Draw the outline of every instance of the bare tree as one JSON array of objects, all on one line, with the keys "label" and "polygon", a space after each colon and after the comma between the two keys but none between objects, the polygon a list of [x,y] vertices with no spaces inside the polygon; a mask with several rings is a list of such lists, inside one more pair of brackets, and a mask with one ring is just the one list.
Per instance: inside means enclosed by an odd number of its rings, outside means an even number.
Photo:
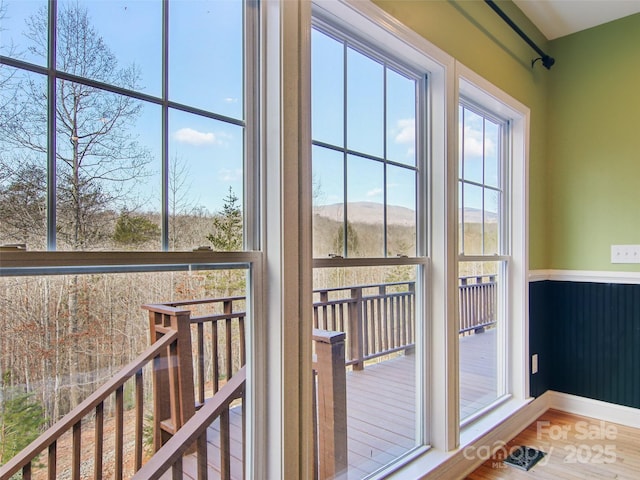
[{"label": "bare tree", "polygon": [[[141,112],[141,103],[132,98],[111,93],[85,84],[59,79],[56,86],[57,188],[57,232],[59,239],[75,251],[89,248],[110,234],[105,227],[108,217],[105,212],[117,210],[122,203],[133,198],[130,194],[135,185],[134,180],[145,176],[150,157],[148,151],[138,143],[132,128]],[[81,5],[64,3],[59,6],[57,42],[57,68],[67,73],[130,89],[137,89],[140,75],[135,65],[120,67],[115,56],[91,23],[87,9]],[[42,81],[26,75],[16,94],[14,109],[21,108],[21,114],[2,125],[2,137],[9,148],[43,154],[47,151],[47,100]],[[46,58],[48,42],[47,33],[47,9],[43,7],[27,20],[25,35],[32,41],[31,53]]]},{"label": "bare tree", "polygon": [[[135,135],[135,123],[141,113],[142,103],[133,98],[112,93],[92,85],[58,78],[55,91],[56,179],[57,222],[56,229],[59,245],[76,251],[103,245],[112,233],[111,225],[116,212],[124,208],[132,209],[133,193],[139,179],[147,174],[146,170],[151,159],[148,150],[140,145]],[[40,206],[40,197],[31,193],[40,189],[36,179],[26,175],[20,165],[25,163],[40,166],[35,172],[44,171],[43,159],[47,152],[48,116],[48,98],[43,77],[22,72],[20,81],[6,82],[16,89],[7,97],[7,112],[0,123],[0,140],[2,144],[1,170],[17,173],[4,179],[1,202],[3,218],[15,218],[25,211],[38,213],[37,206],[24,204],[35,201]],[[131,90],[139,89],[140,74],[135,65],[120,67],[115,56],[91,22],[87,8],[77,3],[60,2],[57,18],[57,69],[66,73]],[[77,376],[81,356],[78,352],[79,340],[91,326],[87,322],[87,306],[78,277],[71,277],[68,287],[66,323],[63,327],[66,340],[66,362],[71,381]],[[29,52],[46,60],[48,53],[48,11],[43,7],[26,21],[25,36],[30,39]],[[70,407],[76,406],[80,397],[80,389],[72,387],[70,391]],[[21,194],[24,202],[16,201]]]}]

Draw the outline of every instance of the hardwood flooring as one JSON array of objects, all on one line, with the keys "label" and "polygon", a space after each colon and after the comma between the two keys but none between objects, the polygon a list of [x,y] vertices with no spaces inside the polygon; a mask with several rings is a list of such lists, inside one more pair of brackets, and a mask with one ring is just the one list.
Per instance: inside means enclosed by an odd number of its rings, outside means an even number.
[{"label": "hardwood flooring", "polygon": [[[469,476],[468,480],[635,480],[640,479],[640,429],[633,428],[553,410],[549,410],[498,451]],[[522,445],[545,451],[547,455],[527,472],[504,464],[505,452]]]}]

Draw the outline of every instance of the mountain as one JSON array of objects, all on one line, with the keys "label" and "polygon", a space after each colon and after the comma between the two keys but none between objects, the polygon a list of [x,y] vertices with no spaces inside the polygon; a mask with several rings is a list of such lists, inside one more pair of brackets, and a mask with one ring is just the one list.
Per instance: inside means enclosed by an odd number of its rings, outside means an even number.
[{"label": "mountain", "polygon": [[[347,205],[350,221],[355,223],[376,224],[382,218],[383,204],[372,202],[352,202]],[[414,210],[401,206],[387,205],[388,219],[388,223],[392,225],[410,226],[415,224],[415,214]],[[338,204],[322,205],[314,207],[314,215],[318,215],[325,218],[336,221],[342,220],[344,207],[342,203]],[[466,223],[481,223],[482,219],[482,210],[475,208],[468,207],[464,209],[464,215]],[[497,219],[497,214],[490,212],[485,212],[485,221],[488,223],[496,223]]]},{"label": "mountain", "polygon": [[[379,222],[383,214],[383,204],[372,202],[352,202],[347,204],[349,219],[352,223],[374,224]],[[408,226],[415,225],[415,211],[406,207],[387,205],[388,223],[394,225]],[[314,214],[331,220],[340,221],[343,217],[344,207],[342,203],[338,204],[323,205],[314,207]]]}]

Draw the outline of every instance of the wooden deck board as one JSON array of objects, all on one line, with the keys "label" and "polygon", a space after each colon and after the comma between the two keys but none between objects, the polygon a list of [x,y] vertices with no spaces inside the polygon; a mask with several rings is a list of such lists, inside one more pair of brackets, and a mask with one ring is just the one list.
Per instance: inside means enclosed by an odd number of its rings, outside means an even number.
[{"label": "wooden deck board", "polygon": [[[393,359],[367,365],[363,371],[347,371],[347,414],[349,471],[345,477],[349,480],[360,479],[383,467],[396,458],[412,449],[416,444],[416,432],[415,355],[401,355]],[[496,357],[495,330],[488,330],[484,333],[463,337],[460,341],[460,380],[461,414],[462,418],[495,400]],[[241,410],[235,407],[232,411],[231,421],[232,479],[242,479]],[[208,431],[209,478],[219,478],[220,465],[219,450],[219,428],[217,420]],[[184,464],[185,478],[196,478],[194,458],[186,458]]]}]

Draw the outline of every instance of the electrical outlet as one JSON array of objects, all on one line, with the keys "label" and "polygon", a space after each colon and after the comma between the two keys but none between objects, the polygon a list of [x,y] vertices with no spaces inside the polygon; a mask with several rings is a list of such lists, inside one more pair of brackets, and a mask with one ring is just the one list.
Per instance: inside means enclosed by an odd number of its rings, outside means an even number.
[{"label": "electrical outlet", "polygon": [[538,354],[533,354],[531,358],[531,372],[532,374],[536,374],[538,371]]},{"label": "electrical outlet", "polygon": [[629,264],[640,263],[640,245],[611,245],[611,263],[625,264]]}]

